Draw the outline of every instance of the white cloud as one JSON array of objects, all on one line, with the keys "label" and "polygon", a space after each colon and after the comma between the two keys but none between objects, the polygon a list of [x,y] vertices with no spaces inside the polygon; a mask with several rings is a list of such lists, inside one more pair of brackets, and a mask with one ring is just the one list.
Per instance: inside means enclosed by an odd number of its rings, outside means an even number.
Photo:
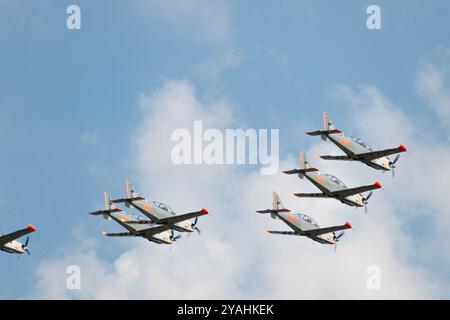
[{"label": "white cloud", "polygon": [[449,127],[450,123],[450,84],[448,79],[448,75],[450,70],[450,49],[444,49],[440,48],[435,51],[434,56],[432,60],[426,60],[420,68],[417,75],[416,82],[417,88],[420,95],[424,100],[430,109],[435,112],[445,126]]},{"label": "white cloud", "polygon": [[98,136],[97,132],[94,132],[90,131],[88,132],[84,132],[81,137],[80,140],[81,142],[92,146],[97,144],[98,140]]},{"label": "white cloud", "polygon": [[200,75],[206,78],[210,81],[217,82],[220,78],[221,74],[227,69],[236,67],[240,65],[245,61],[245,57],[244,53],[240,50],[232,48],[228,48],[220,53],[218,57],[210,59],[207,61],[200,64],[196,68]]},{"label": "white cloud", "polygon": [[229,1],[223,0],[151,0],[142,2],[142,6],[152,14],[163,18],[179,33],[184,36],[194,37],[195,39],[208,41],[214,43],[227,43],[231,40],[233,32],[232,27],[231,5]]},{"label": "white cloud", "polygon": [[[356,117],[360,108],[364,108],[364,117],[353,118],[354,129],[382,146],[391,145],[400,140],[414,151],[401,157],[397,178],[375,173],[359,164],[339,164],[311,159],[322,171],[333,173],[343,178],[350,185],[364,184],[381,177],[386,189],[375,193],[370,202],[368,215],[347,207],[332,200],[300,200],[290,195],[290,191],[305,191],[314,189],[305,182],[284,175],[260,176],[257,170],[247,172],[233,166],[176,166],[170,162],[170,133],[178,127],[191,128],[194,120],[203,120],[206,126],[221,128],[239,126],[232,114],[233,106],[224,100],[208,105],[198,100],[192,85],[187,82],[172,81],[153,93],[140,97],[142,122],[132,139],[134,146],[133,157],[137,172],[135,182],[141,193],[152,199],[166,202],[180,212],[207,207],[212,215],[201,219],[199,225],[203,232],[201,236],[195,234],[176,243],[171,251],[165,246],[147,243],[143,240],[107,239],[106,244],[114,247],[119,240],[133,244],[111,264],[94,254],[96,245],[43,263],[38,272],[39,280],[36,292],[42,297],[175,299],[266,298],[429,298],[442,293],[431,270],[410,263],[420,254],[424,253],[428,244],[432,254],[445,253],[430,244],[437,240],[449,241],[446,232],[439,235],[432,234],[423,247],[415,247],[414,234],[405,232],[404,227],[414,216],[418,206],[429,209],[424,213],[427,218],[439,219],[443,229],[449,224],[439,204],[446,200],[440,198],[445,189],[435,173],[444,160],[434,157],[435,161],[426,176],[419,169],[429,165],[424,158],[427,151],[448,155],[448,146],[428,146],[420,139],[416,139],[410,120],[393,104],[386,99],[374,87],[362,87],[359,92],[346,87],[339,87],[337,96],[349,104]],[[276,230],[288,229],[281,222],[256,214],[254,210],[271,206],[271,190],[278,190],[287,208],[304,210],[324,226],[351,220],[355,229],[344,236],[337,251],[304,238],[269,235],[261,231],[266,224]],[[83,289],[77,293],[65,291],[64,267],[74,263],[83,267]],[[373,291],[368,290],[366,269],[370,265],[378,265],[382,272],[382,289]],[[319,142],[306,151],[338,152],[330,143]],[[290,156],[281,163],[281,168],[292,168],[298,161]],[[437,188],[424,188],[430,178]],[[440,286],[449,287],[445,280]],[[400,121],[402,127],[395,126]]]}]

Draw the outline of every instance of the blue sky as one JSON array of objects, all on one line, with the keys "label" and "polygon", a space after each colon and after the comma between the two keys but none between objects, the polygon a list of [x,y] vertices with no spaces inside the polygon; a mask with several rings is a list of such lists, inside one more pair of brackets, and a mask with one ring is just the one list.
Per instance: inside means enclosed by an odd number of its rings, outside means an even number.
[{"label": "blue sky", "polygon": [[[352,119],[366,116],[364,108],[350,109],[333,94],[341,84],[357,91],[361,84],[375,87],[396,106],[399,112],[408,116],[420,137],[422,128],[448,148],[448,129],[437,114],[430,111],[417,89],[416,78],[424,63],[434,63],[439,52],[450,47],[448,12],[450,5],[447,1],[335,1],[215,1],[211,8],[218,10],[217,15],[201,14],[205,1],[163,4],[159,1],[0,1],[0,147],[2,151],[0,192],[1,232],[5,233],[30,223],[35,224],[40,231],[31,238],[32,257],[18,259],[6,254],[0,255],[1,298],[20,298],[39,295],[34,286],[39,279],[36,269],[50,259],[57,259],[75,250],[78,233],[92,236],[96,242],[93,247],[104,263],[112,262],[136,242],[121,244],[100,238],[99,231],[103,224],[86,214],[100,205],[102,193],[105,189],[118,196],[123,193],[123,179],[128,176],[144,186],[136,160],[136,147],[132,141],[146,116],[139,108],[139,97],[159,90],[167,81],[187,81],[195,90],[195,96],[206,105],[222,99],[232,106],[236,118],[250,128],[280,128],[280,148],[282,156],[296,153],[300,145],[307,148],[317,142],[301,133],[321,125],[320,113],[325,107],[349,132],[362,133],[361,127],[351,129]],[[66,7],[71,4],[80,5],[82,13],[82,30],[70,31],[66,28]],[[379,4],[382,14],[382,30],[370,31],[366,28],[366,7],[371,4]],[[402,222],[403,230],[413,239],[424,235],[419,212],[416,217]],[[448,284],[450,275],[418,256],[409,259]],[[425,202],[415,210],[434,211]],[[382,147],[381,143],[371,140],[373,146]],[[398,144],[397,138],[392,137],[390,144]],[[193,11],[186,9],[191,4],[197,9]],[[448,59],[435,64],[448,64]],[[217,16],[223,19],[215,25]],[[20,276],[10,277],[11,271]],[[251,172],[254,167],[242,169]]]}]

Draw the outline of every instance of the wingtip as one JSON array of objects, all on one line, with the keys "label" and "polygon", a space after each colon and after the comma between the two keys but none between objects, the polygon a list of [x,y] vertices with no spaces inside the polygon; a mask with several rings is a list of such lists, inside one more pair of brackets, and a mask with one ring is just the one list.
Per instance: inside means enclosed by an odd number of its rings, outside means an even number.
[{"label": "wingtip", "polygon": [[399,147],[401,151],[402,150],[404,152],[408,151],[407,150],[406,146],[402,144],[401,143]]},{"label": "wingtip", "polygon": [[351,223],[347,221],[344,225],[346,228],[347,229],[351,229],[352,227]]},{"label": "wingtip", "polygon": [[101,233],[102,235],[106,235],[108,233],[106,231],[102,230]]},{"label": "wingtip", "polygon": [[209,213],[207,209],[206,208],[202,208],[200,211],[204,214],[208,214]]},{"label": "wingtip", "polygon": [[31,232],[35,232],[37,230],[36,227],[31,224],[30,225],[29,223],[28,228]]},{"label": "wingtip", "polygon": [[377,180],[374,184],[374,186],[378,188],[378,189],[381,188],[382,188],[382,186],[380,182],[378,181]]}]

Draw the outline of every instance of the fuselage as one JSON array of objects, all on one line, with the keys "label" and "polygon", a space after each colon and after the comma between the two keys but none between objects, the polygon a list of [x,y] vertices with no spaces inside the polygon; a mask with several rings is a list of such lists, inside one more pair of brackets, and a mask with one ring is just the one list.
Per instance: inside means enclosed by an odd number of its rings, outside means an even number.
[{"label": "fuselage", "polygon": [[318,224],[311,218],[304,214],[292,214],[288,212],[280,212],[275,214],[284,222],[294,230],[300,236],[305,236],[317,242],[324,244],[335,244],[335,234],[332,232],[315,236],[310,236],[304,233],[307,231],[313,230],[319,228]]},{"label": "fuselage", "polygon": [[389,171],[391,170],[390,164],[390,159],[386,156],[375,159],[368,161],[358,156],[365,153],[372,152],[371,148],[366,145],[362,140],[350,137],[346,137],[341,133],[328,134],[328,138],[349,157],[353,160],[361,162],[373,168],[378,170]]},{"label": "fuselage", "polygon": [[348,189],[342,181],[335,177],[331,175],[327,174],[318,174],[315,172],[307,172],[301,175],[305,176],[305,177],[313,184],[325,194],[330,196],[331,198],[335,198],[344,203],[350,206],[363,207],[364,205],[363,201],[363,197],[361,194],[357,194],[345,197],[337,197],[332,195],[331,192],[337,191],[344,190]]},{"label": "fuselage", "polygon": [[142,220],[134,216],[120,213],[116,212],[112,212],[109,216],[123,227],[136,236],[142,237],[148,239],[149,241],[161,244],[172,244],[173,242],[171,239],[169,232],[165,231],[155,234],[149,236],[149,235],[145,233],[145,230],[155,226],[154,224],[150,223],[142,223],[130,224],[130,222],[141,222]]},{"label": "fuselage", "polygon": [[[144,200],[139,200],[137,201],[129,201],[128,203],[136,209],[143,214],[153,222],[156,223],[161,219],[172,217],[176,215],[168,206],[162,203],[155,202],[149,203]],[[194,232],[193,223],[189,220],[185,220],[171,225],[171,228],[179,232]]]},{"label": "fuselage", "polygon": [[16,240],[12,240],[14,241],[9,242],[2,246],[0,246],[0,251],[3,251],[8,253],[17,254],[21,254],[25,253],[25,250],[23,248],[23,244]]}]

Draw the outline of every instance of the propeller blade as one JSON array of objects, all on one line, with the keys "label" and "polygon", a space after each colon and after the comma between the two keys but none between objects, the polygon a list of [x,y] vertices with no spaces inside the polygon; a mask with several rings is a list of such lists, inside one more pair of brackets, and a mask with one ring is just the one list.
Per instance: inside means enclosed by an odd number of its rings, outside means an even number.
[{"label": "propeller blade", "polygon": [[400,156],[400,154],[398,154],[395,158],[393,162],[391,163],[394,164],[399,160]]},{"label": "propeller blade", "polygon": [[26,243],[22,245],[23,248],[27,247],[29,242],[29,237],[28,235],[25,242]]},{"label": "propeller blade", "polygon": [[197,227],[192,228],[195,230],[200,234],[201,234],[201,230]]},{"label": "propeller blade", "polygon": [[367,195],[368,196],[364,198],[365,202],[367,202],[369,200],[373,193],[373,191],[372,191]]},{"label": "propeller blade", "polygon": [[339,240],[345,233],[346,232],[341,232],[340,234],[335,237],[335,239]]},{"label": "propeller blade", "polygon": [[171,241],[177,241],[177,239],[178,239],[182,236],[180,235],[175,236],[174,231],[175,230],[171,229],[171,235],[170,237]]}]

